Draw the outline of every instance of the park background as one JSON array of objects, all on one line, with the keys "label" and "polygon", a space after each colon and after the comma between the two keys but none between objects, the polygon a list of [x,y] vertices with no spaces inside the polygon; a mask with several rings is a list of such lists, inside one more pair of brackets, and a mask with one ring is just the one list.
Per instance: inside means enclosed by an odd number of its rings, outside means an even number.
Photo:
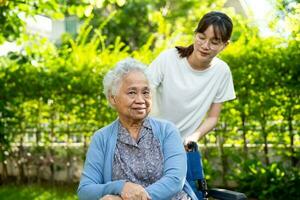
[{"label": "park background", "polygon": [[[0,0],[0,50],[5,52],[0,57],[0,199],[10,200],[21,199],[45,200],[50,199],[76,199],[76,188],[79,180],[86,151],[93,132],[116,119],[116,114],[108,105],[102,90],[102,77],[118,61],[130,56],[148,64],[163,50],[178,45],[188,46],[193,40],[193,31],[202,15],[212,10],[219,10],[225,12],[234,20],[234,30],[230,44],[219,56],[228,63],[232,71],[237,99],[224,104],[222,114],[217,127],[200,142],[206,176],[209,187],[219,187],[233,189],[244,193],[252,199],[300,199],[300,137],[299,133],[300,107],[300,63],[300,7],[299,0],[265,0],[273,7],[272,11],[259,9],[263,1],[255,1],[256,5],[251,9],[244,5],[252,1],[198,0],[176,1],[172,0],[46,0],[24,1]],[[64,31],[57,40],[49,37],[47,31],[34,31],[34,26],[28,29],[28,20],[37,23],[38,16],[48,19],[43,22],[48,31],[50,24],[55,30],[54,24],[64,25]],[[17,48],[13,51],[8,50],[7,44],[14,44]],[[263,12],[263,18],[257,18],[256,12]]]}]

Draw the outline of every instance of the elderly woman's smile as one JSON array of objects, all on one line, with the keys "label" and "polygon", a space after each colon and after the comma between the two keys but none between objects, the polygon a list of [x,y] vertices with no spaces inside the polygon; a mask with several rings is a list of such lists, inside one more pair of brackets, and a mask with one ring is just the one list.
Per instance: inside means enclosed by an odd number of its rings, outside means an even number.
[{"label": "elderly woman's smile", "polygon": [[116,95],[112,95],[110,98],[110,101],[117,111],[121,120],[138,121],[143,120],[148,114],[150,112],[151,102],[150,88],[147,79],[143,73],[138,71],[133,71],[126,75],[121,81],[118,89]]}]

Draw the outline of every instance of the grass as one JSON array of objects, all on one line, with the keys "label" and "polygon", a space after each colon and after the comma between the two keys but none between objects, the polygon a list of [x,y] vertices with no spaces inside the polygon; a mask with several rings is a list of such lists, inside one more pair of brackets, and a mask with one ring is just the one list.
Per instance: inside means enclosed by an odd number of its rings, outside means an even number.
[{"label": "grass", "polygon": [[38,185],[16,185],[10,184],[8,185],[1,185],[0,188],[0,199],[7,200],[61,200],[78,200],[77,196],[76,195],[76,188],[69,187],[65,186],[60,186]]}]

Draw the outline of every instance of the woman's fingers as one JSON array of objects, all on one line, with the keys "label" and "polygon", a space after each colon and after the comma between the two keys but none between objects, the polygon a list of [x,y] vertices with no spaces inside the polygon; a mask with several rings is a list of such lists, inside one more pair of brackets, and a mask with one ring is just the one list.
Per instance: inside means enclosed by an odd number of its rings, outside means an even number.
[{"label": "woman's fingers", "polygon": [[113,195],[107,195],[99,199],[102,200],[121,200],[123,199],[119,196]]},{"label": "woman's fingers", "polygon": [[144,200],[151,199],[151,198],[145,189],[140,185],[129,182],[126,182],[124,186],[122,191],[121,196],[123,200]]}]

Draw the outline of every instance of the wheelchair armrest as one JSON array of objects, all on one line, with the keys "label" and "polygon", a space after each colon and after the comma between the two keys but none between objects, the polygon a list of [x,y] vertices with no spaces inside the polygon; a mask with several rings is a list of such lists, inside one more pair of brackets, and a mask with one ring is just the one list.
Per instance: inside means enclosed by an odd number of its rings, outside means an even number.
[{"label": "wheelchair armrest", "polygon": [[243,193],[227,190],[225,189],[213,188],[208,190],[208,196],[212,197],[216,199],[225,200],[246,200],[247,198],[245,194]]}]

